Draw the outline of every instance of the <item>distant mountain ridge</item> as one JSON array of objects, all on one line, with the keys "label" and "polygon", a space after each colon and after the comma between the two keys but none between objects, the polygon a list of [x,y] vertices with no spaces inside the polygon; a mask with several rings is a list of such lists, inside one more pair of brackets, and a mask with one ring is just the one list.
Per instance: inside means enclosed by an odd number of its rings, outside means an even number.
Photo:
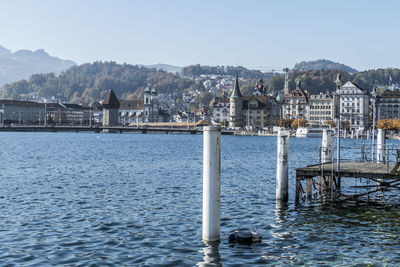
[{"label": "distant mountain ridge", "polygon": [[349,73],[355,73],[359,72],[355,69],[348,66],[347,65],[335,62],[325,59],[317,59],[319,60],[311,61],[303,61],[294,65],[293,70],[309,71],[310,70],[342,70]]},{"label": "distant mountain ridge", "polygon": [[63,60],[57,57],[50,56],[45,50],[39,49],[35,51],[27,50],[19,50],[15,52],[12,52],[8,49],[0,45],[0,87],[7,83],[29,78],[31,75],[41,73],[49,73],[53,72],[57,74],[77,64],[70,60]]},{"label": "distant mountain ridge", "polygon": [[181,72],[182,68],[182,67],[167,64],[157,63],[159,64],[146,65],[142,65],[149,68],[155,68],[157,70],[162,70],[168,72],[174,73],[175,74]]}]

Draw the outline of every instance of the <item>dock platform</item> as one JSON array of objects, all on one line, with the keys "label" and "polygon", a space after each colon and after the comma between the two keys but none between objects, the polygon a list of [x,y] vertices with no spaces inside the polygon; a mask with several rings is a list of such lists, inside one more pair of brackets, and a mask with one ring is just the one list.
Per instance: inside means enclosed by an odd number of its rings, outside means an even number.
[{"label": "dock platform", "polygon": [[[337,162],[311,165],[296,169],[296,204],[303,204],[307,199],[310,203],[318,200],[336,202],[351,200],[363,202],[370,202],[375,193],[387,191],[394,189],[400,189],[400,178],[399,163],[383,163],[361,162],[352,162],[340,161],[340,171],[337,171]],[[351,190],[341,188],[342,178],[356,179],[356,185],[351,186]]]}]

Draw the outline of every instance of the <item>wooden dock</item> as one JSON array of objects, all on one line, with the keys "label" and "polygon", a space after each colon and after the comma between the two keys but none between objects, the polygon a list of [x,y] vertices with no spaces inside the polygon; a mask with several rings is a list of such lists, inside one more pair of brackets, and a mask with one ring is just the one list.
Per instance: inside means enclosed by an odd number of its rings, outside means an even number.
[{"label": "wooden dock", "polygon": [[[337,162],[312,165],[296,169],[296,204],[300,204],[305,203],[307,199],[309,203],[317,201],[321,201],[340,202],[350,200],[364,202],[372,202],[372,197],[375,193],[387,191],[394,189],[400,189],[400,177],[399,164],[391,163],[354,162],[344,162],[340,161],[340,171],[337,171]],[[344,189],[341,188],[341,184],[342,178],[355,179],[359,181],[358,185],[352,187],[357,187],[357,192],[355,191],[351,194],[347,192],[343,193]]]}]

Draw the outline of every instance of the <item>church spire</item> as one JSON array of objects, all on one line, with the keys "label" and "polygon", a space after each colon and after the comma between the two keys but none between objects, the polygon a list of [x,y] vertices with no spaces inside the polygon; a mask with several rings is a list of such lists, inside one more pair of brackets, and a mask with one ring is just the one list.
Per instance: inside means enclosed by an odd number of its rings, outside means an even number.
[{"label": "church spire", "polygon": [[242,98],[242,95],[240,91],[239,83],[238,79],[238,75],[236,75],[234,88],[232,94],[231,93],[231,98]]}]

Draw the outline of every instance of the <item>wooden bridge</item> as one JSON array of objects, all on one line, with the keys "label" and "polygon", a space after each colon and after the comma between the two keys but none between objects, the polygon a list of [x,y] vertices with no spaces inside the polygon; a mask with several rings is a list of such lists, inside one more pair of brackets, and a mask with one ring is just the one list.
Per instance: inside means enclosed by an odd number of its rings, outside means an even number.
[{"label": "wooden bridge", "polygon": [[[94,127],[86,126],[4,126],[0,127],[0,131],[5,132],[94,132],[98,133],[103,132],[113,132],[120,133],[133,132],[145,134],[148,133],[165,133],[167,134],[171,133],[192,134],[202,134],[202,127],[187,128],[179,127],[167,127],[145,126],[141,127],[127,126],[92,126]],[[223,130],[222,134],[228,135],[232,135],[235,133],[232,131]]]}]

